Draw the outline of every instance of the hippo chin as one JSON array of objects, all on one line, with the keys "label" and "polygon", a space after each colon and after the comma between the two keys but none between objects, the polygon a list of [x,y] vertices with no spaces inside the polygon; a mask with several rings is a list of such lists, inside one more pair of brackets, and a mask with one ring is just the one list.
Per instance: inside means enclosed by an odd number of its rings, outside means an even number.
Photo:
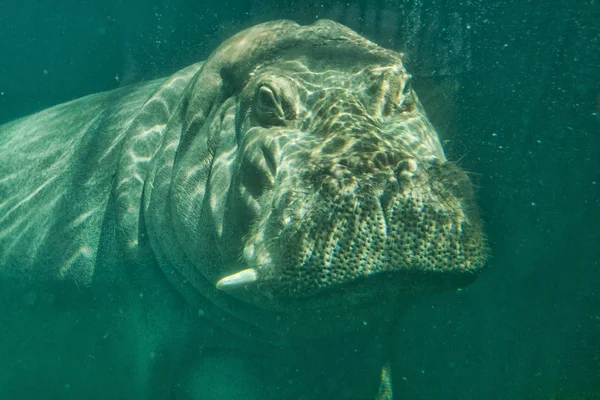
[{"label": "hippo chin", "polygon": [[471,283],[484,266],[487,251],[469,179],[461,169],[446,160],[440,141],[410,84],[399,54],[379,47],[337,23],[325,20],[305,27],[289,21],[275,21],[244,30],[223,44],[206,60],[163,79],[82,98],[0,127],[0,299],[3,310],[1,356],[0,398],[78,398],[319,399],[391,399],[390,330],[400,310],[409,300]]}]

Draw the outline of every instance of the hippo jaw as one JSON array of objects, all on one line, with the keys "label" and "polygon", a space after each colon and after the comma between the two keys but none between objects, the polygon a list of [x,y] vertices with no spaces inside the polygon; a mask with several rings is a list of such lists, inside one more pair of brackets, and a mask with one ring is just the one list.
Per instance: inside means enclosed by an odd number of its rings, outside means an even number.
[{"label": "hippo jaw", "polygon": [[[330,176],[324,178],[318,191],[285,189],[285,183],[269,194],[270,202],[245,242],[243,259],[248,268],[220,280],[217,285],[220,290],[242,285],[261,282],[262,289],[277,295],[293,297],[305,297],[384,273],[398,276],[397,290],[413,290],[417,282],[407,282],[408,275],[418,279],[424,275],[469,276],[475,277],[485,262],[485,247],[470,192],[470,184],[466,175],[453,164],[435,162],[421,166],[412,158],[379,177],[380,184],[376,188],[360,187],[370,179],[350,177],[346,183]],[[402,287],[401,281],[410,286]]]},{"label": "hippo jaw", "polygon": [[[250,197],[247,214],[253,216],[244,243],[240,271],[221,279],[216,288],[227,290],[251,284],[260,292],[281,298],[305,298],[352,285],[368,285],[372,278],[384,274],[398,279],[391,291],[412,290],[423,276],[474,276],[484,266],[486,251],[469,179],[456,165],[446,161],[436,132],[429,122],[415,94],[408,85],[409,76],[400,65],[371,66],[360,70],[308,72],[285,61],[285,67],[268,67],[262,74],[259,68],[248,85],[238,114],[241,139],[241,171],[248,171],[233,183],[240,199]],[[290,78],[277,75],[277,70],[294,71]]]},{"label": "hippo jaw", "polygon": [[[409,171],[417,162],[411,159],[392,174],[382,177],[382,185],[373,192],[361,193],[361,181],[355,178],[343,183],[332,177],[325,178],[317,194],[287,191],[267,209],[257,227],[248,238],[244,250],[244,259],[248,265],[255,266],[221,281],[220,288],[235,283],[264,282],[264,289],[283,296],[304,297],[383,273],[402,273],[403,281],[410,275],[417,277],[424,274],[473,275],[482,267],[485,255],[477,216],[472,214],[470,199],[454,197],[453,192],[464,190],[466,176],[453,165],[431,165],[428,171]],[[430,188],[432,180],[438,187]],[[397,286],[398,291],[410,289]]]}]

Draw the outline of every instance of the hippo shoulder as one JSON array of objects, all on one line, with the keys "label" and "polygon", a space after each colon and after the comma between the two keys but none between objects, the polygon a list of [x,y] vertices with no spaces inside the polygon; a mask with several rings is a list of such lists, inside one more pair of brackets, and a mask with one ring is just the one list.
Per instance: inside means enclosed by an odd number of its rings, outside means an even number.
[{"label": "hippo shoulder", "polygon": [[[152,142],[152,132],[159,132],[171,110],[169,106],[177,101],[190,78],[200,66],[196,65],[181,71],[166,79],[160,79],[87,96],[0,126],[0,276],[38,281],[49,280],[71,280],[78,284],[89,284],[94,274],[98,250],[102,246],[103,226],[107,220],[118,169],[124,164],[147,156],[146,142]],[[124,149],[126,144],[137,144],[141,149]],[[135,143],[130,140],[131,136],[137,137]]]}]

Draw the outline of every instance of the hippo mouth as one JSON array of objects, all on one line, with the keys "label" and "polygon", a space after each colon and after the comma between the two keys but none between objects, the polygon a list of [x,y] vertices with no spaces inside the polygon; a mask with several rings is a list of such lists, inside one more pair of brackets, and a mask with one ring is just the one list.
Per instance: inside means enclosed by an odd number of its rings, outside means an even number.
[{"label": "hippo mouth", "polygon": [[469,180],[465,173],[452,163],[433,160],[420,165],[414,158],[378,166],[375,173],[351,174],[342,166],[326,166],[299,177],[285,180],[266,193],[270,201],[263,203],[262,212],[245,243],[243,259],[248,268],[220,280],[217,287],[224,289],[258,283],[261,291],[282,298],[301,298],[352,293],[353,302],[367,303],[373,294],[420,292],[432,289],[461,286],[472,281],[485,264],[486,250]]}]

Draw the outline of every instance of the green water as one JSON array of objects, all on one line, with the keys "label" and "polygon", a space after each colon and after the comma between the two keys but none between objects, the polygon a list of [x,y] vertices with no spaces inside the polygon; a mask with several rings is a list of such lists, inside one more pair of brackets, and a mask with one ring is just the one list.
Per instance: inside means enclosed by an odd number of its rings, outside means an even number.
[{"label": "green water", "polygon": [[[394,399],[600,399],[600,4],[597,0],[573,1],[451,1],[299,2],[267,0],[262,2],[121,1],[101,2],[59,1],[52,4],[27,0],[3,2],[0,18],[0,124],[84,95],[166,75],[207,57],[218,44],[242,28],[281,17],[307,24],[320,17],[340,21],[382,46],[404,52],[418,93],[443,139],[448,156],[472,174],[491,252],[488,270],[470,287],[413,304],[395,332]],[[0,376],[13,367],[0,355]]]}]

